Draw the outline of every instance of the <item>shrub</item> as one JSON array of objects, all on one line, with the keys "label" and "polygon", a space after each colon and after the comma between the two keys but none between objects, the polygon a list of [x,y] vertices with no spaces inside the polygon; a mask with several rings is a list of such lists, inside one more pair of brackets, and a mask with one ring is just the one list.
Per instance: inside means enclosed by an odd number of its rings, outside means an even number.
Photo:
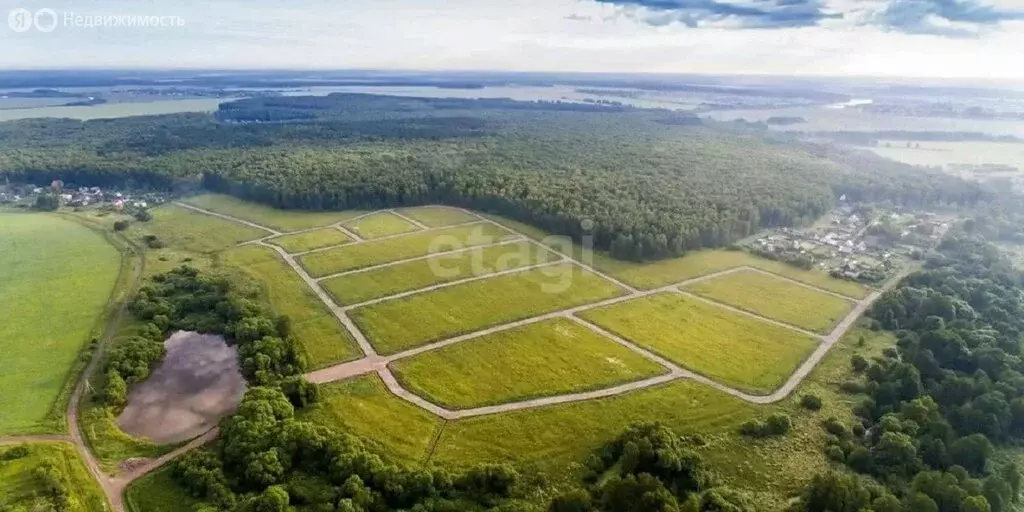
[{"label": "shrub", "polygon": [[869,361],[865,358],[858,354],[856,354],[851,357],[851,364],[854,372],[858,373],[862,373],[867,370],[870,365]]},{"label": "shrub", "polygon": [[806,394],[801,397],[800,403],[803,408],[814,411],[820,410],[822,406],[822,402],[820,398],[813,394]]},{"label": "shrub", "polygon": [[148,210],[140,210],[134,213],[134,218],[141,222],[147,222],[151,220],[152,216]]},{"label": "shrub", "polygon": [[25,457],[29,455],[29,450],[27,446],[23,445],[18,445],[0,453],[0,461],[8,461],[20,459]]},{"label": "shrub", "polygon": [[845,381],[840,385],[840,389],[846,393],[855,394],[860,394],[866,392],[866,388],[864,384],[857,381]]},{"label": "shrub", "polygon": [[848,431],[845,425],[836,418],[834,417],[829,417],[823,424],[825,430],[831,434],[840,438],[848,437]]},{"label": "shrub", "polygon": [[842,463],[845,461],[845,454],[840,446],[834,445],[829,445],[825,451],[827,458],[835,462]]},{"label": "shrub", "polygon": [[114,223],[113,227],[114,231],[122,231],[126,230],[129,226],[130,222],[126,220],[119,220]]},{"label": "shrub", "polygon": [[118,408],[126,405],[128,390],[126,382],[117,371],[112,369],[107,372],[107,383],[104,392],[104,402],[109,406]]},{"label": "shrub", "polygon": [[165,247],[164,242],[154,235],[145,235],[142,239],[147,246],[152,249],[159,249]]},{"label": "shrub", "polygon": [[792,420],[786,413],[774,413],[767,420],[763,421],[752,420],[745,423],[740,427],[740,433],[750,437],[765,437],[780,436],[786,434],[792,427]]}]

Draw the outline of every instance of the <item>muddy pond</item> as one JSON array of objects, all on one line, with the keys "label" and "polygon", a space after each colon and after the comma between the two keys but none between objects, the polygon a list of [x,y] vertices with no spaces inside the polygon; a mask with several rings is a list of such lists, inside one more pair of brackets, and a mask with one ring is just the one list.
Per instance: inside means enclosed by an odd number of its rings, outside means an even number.
[{"label": "muddy pond", "polygon": [[129,394],[127,406],[117,419],[118,427],[132,436],[148,438],[158,444],[176,443],[192,439],[217,425],[219,420],[235,410],[246,390],[246,383],[239,370],[236,348],[228,345],[222,336],[200,334],[193,332],[177,332],[165,340],[166,357],[146,381],[134,385]]}]

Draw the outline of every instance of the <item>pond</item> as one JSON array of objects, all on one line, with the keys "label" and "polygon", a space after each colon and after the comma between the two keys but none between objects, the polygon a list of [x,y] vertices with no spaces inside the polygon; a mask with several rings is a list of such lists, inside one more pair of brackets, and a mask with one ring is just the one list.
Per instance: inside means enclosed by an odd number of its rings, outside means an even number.
[{"label": "pond", "polygon": [[117,420],[118,425],[124,432],[137,437],[145,437],[159,444],[177,443],[191,439],[216,426],[219,420],[235,410],[246,390],[246,383],[239,370],[236,348],[228,345],[223,337],[180,331],[165,339],[166,357],[146,381],[134,385],[129,393],[128,404]]}]

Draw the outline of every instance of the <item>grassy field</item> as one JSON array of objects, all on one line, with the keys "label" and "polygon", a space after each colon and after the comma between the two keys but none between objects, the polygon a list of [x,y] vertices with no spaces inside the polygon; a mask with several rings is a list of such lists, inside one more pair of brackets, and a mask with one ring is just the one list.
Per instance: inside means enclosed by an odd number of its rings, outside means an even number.
[{"label": "grassy field", "polygon": [[328,227],[298,234],[280,236],[270,240],[270,242],[281,247],[290,253],[297,253],[327,247],[339,245],[351,242],[350,238],[338,229]]},{"label": "grassy field", "polygon": [[817,340],[788,329],[763,322],[671,292],[667,292],[583,312],[580,316],[639,345],[649,349],[682,366],[731,386],[756,393],[767,394],[779,387],[818,344]]},{"label": "grassy field", "polygon": [[392,364],[392,370],[406,388],[436,403],[450,408],[461,409],[555,395],[599,389],[664,373],[667,369],[622,346],[568,319],[556,319],[493,334],[415,356]]},{"label": "grassy field", "polygon": [[102,328],[98,323],[112,294],[121,264],[121,255],[102,235],[75,222],[44,214],[0,213],[0,310],[5,318],[0,324],[0,390],[0,434],[47,432],[59,427],[49,424],[48,417],[63,391],[72,369],[90,337],[99,334]]},{"label": "grassy field", "polygon": [[453,254],[447,254],[368,271],[341,276],[324,281],[322,284],[339,305],[350,305],[385,296],[467,278],[556,260],[558,256],[531,243],[523,241],[498,246],[484,247]]},{"label": "grassy field", "polygon": [[[71,494],[70,507],[63,509],[67,512],[103,512],[111,510],[101,490],[80,459],[74,446],[69,443],[36,443],[24,445],[28,450],[28,456],[0,463],[0,506],[3,510],[20,511],[39,511],[54,510],[51,500],[41,494],[45,491],[33,471],[45,462],[51,463],[67,480],[67,487]],[[2,454],[17,445],[0,445],[0,459]]]},{"label": "grassy field", "polygon": [[187,491],[175,482],[169,468],[163,468],[132,483],[125,492],[125,504],[128,512],[193,512],[199,509],[200,502],[189,495]]},{"label": "grassy field", "polygon": [[354,358],[360,353],[352,337],[294,270],[290,267],[271,249],[257,246],[243,246],[223,253],[220,260],[225,266],[237,269],[261,283],[265,295],[273,311],[278,314],[288,315],[292,322],[292,331],[302,347],[311,368],[318,368]]},{"label": "grassy field", "polygon": [[430,232],[416,233],[401,237],[340,247],[310,254],[300,257],[300,262],[313,277],[321,277],[333,274],[406,259],[463,248],[490,244],[511,239],[512,235],[490,224],[477,224],[439,230]]},{"label": "grassy field", "polygon": [[350,315],[380,353],[390,354],[447,337],[478,330],[487,327],[600,300],[621,294],[622,290],[605,280],[572,264],[557,264],[551,266],[458,285],[364,307],[352,311]]},{"label": "grassy field", "polygon": [[687,286],[687,290],[714,300],[782,322],[817,332],[825,333],[831,330],[855,305],[850,301],[803,287],[775,277],[751,271],[743,271]]},{"label": "grassy field", "polygon": [[359,436],[373,449],[388,456],[411,462],[421,462],[425,460],[430,443],[441,425],[441,420],[428,412],[391,394],[375,374],[322,386],[322,398],[317,404],[300,412],[301,418]]},{"label": "grassy field", "polygon": [[422,207],[406,208],[398,210],[401,214],[413,219],[431,228],[443,227],[471,222],[478,219],[476,217],[461,210],[442,206],[426,206]]},{"label": "grassy field", "polygon": [[213,253],[236,245],[241,242],[260,238],[269,234],[268,232],[223,219],[192,211],[176,205],[168,204],[150,210],[153,219],[146,223],[141,223],[128,231],[131,236],[141,230],[156,236],[167,245],[197,253]]},{"label": "grassy field", "polygon": [[315,212],[300,210],[284,210],[273,208],[256,203],[241,200],[231,196],[219,194],[205,194],[186,199],[183,202],[205,209],[246,220],[284,232],[296,231],[329,225],[348,220],[363,213],[356,211],[339,211]]},{"label": "grassy field", "polygon": [[366,239],[370,239],[416,231],[420,229],[411,223],[389,212],[383,211],[355,220],[345,223],[344,226],[353,232]]}]

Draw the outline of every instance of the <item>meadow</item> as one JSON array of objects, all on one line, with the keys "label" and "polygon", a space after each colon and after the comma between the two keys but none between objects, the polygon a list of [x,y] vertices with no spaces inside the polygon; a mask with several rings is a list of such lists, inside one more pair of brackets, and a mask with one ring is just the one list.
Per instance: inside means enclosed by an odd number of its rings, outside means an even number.
[{"label": "meadow", "polygon": [[311,231],[289,235],[285,235],[268,240],[271,243],[281,247],[290,253],[296,253],[345,244],[352,241],[350,237],[338,229],[328,227]]},{"label": "meadow", "polygon": [[823,293],[768,275],[751,271],[741,271],[684,287],[687,291],[784,323],[821,333],[829,332],[854,306],[853,302]]},{"label": "meadow", "polygon": [[266,299],[275,313],[288,316],[292,323],[292,332],[302,348],[311,369],[318,368],[352,359],[361,354],[352,337],[296,272],[289,266],[271,249],[258,246],[242,246],[222,253],[220,259],[223,266],[242,272],[259,284]]},{"label": "meadow", "polygon": [[412,232],[420,229],[411,223],[387,211],[382,211],[345,223],[344,226],[356,234],[363,238],[370,239]]},{"label": "meadow", "polygon": [[514,235],[493,225],[482,223],[472,225],[448,228],[429,232],[414,233],[401,237],[344,246],[308,254],[299,258],[300,263],[314,277],[322,277],[338,273],[457,249],[490,244],[513,239]]},{"label": "meadow", "polygon": [[300,418],[361,437],[367,444],[376,450],[393,458],[410,462],[424,462],[427,458],[429,445],[442,424],[440,419],[428,412],[391,394],[377,375],[373,374],[322,386],[322,396],[318,403],[299,412]]},{"label": "meadow", "polygon": [[442,254],[429,258],[341,276],[325,280],[321,284],[339,305],[351,305],[386,296],[458,280],[558,260],[558,256],[529,242],[521,241],[502,245],[483,247],[451,254]]},{"label": "meadow", "polygon": [[380,353],[391,354],[447,337],[470,332],[500,324],[621,295],[623,291],[608,281],[575,265],[564,263],[495,277],[491,279],[470,282],[364,307],[351,311],[350,316]]},{"label": "meadow", "polygon": [[664,367],[568,319],[555,319],[492,334],[421,354],[392,363],[392,370],[403,386],[435,403],[453,409],[463,409],[540,397],[599,389],[668,372]]},{"label": "meadow", "polygon": [[345,221],[360,215],[365,212],[351,211],[331,211],[319,212],[300,210],[284,210],[238,199],[232,196],[221,194],[204,194],[186,199],[183,202],[212,211],[246,220],[284,232],[296,231],[326,226]]},{"label": "meadow", "polygon": [[66,486],[70,493],[69,507],[60,509],[65,512],[107,512],[111,510],[100,488],[90,474],[81,460],[74,446],[69,443],[56,442],[21,445],[28,451],[26,456],[5,461],[5,454],[19,445],[0,444],[0,508],[14,512],[58,510],[45,495],[46,489],[34,472],[45,463],[52,464],[57,471],[67,482]]},{"label": "meadow", "polygon": [[121,254],[101,234],[75,222],[46,214],[0,213],[0,303],[4,316],[0,326],[0,386],[0,434],[45,432],[62,430],[63,420],[55,423],[50,416],[70,379],[75,377],[71,373],[91,336],[99,335],[102,329],[100,320],[112,295],[121,265]]},{"label": "meadow", "polygon": [[1024,144],[1010,142],[956,141],[890,141],[880,140],[876,145],[868,149],[883,157],[913,165],[946,167],[955,164],[975,165],[994,164],[1008,165],[1024,171]]},{"label": "meadow", "polygon": [[200,509],[201,502],[193,498],[174,479],[170,468],[162,468],[132,483],[125,492],[125,502],[128,512],[194,512]]},{"label": "meadow", "polygon": [[579,316],[693,371],[739,389],[759,394],[768,394],[781,386],[794,370],[817,346],[820,341],[789,329],[773,325],[671,292],[667,292],[582,312]]},{"label": "meadow", "polygon": [[398,210],[398,212],[427,226],[433,228],[444,227],[472,222],[478,220],[478,218],[464,211],[458,209],[441,206],[424,206],[420,207],[405,208]]},{"label": "meadow", "polygon": [[167,204],[149,210],[152,216],[151,220],[134,228],[129,234],[141,229],[156,236],[166,245],[197,253],[211,253],[223,250],[242,242],[256,239],[269,235],[266,231],[197,212],[172,204]]}]

